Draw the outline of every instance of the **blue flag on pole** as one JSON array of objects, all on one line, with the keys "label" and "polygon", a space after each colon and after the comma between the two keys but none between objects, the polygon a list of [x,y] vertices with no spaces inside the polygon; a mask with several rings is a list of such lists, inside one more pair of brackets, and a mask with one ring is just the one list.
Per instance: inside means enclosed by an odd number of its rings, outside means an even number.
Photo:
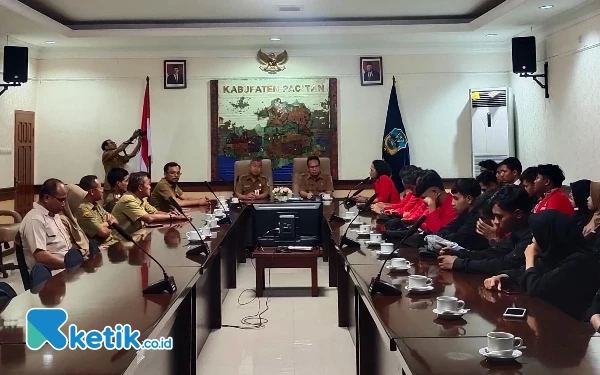
[{"label": "blue flag on pole", "polygon": [[383,137],[383,143],[382,158],[390,165],[392,172],[392,179],[399,192],[404,190],[402,182],[399,176],[399,172],[402,167],[410,164],[409,148],[409,144],[398,103],[398,98],[395,85],[395,77],[394,77],[388,105],[387,115]]}]

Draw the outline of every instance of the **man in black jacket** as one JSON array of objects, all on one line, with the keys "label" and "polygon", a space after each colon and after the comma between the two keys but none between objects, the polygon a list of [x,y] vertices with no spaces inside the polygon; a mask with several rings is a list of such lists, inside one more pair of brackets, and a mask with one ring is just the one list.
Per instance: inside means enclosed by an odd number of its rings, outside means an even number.
[{"label": "man in black jacket", "polygon": [[477,221],[480,217],[479,213],[479,209],[476,204],[481,193],[481,189],[478,182],[472,178],[465,178],[463,179],[458,179],[451,191],[453,199],[452,204],[454,209],[458,215],[456,219],[436,233],[439,237],[456,243],[463,248],[471,250],[481,250],[489,248],[489,241],[476,232]]},{"label": "man in black jacket", "polygon": [[487,250],[465,252],[467,251],[450,252],[451,256],[444,254],[437,259],[441,269],[477,273],[488,275],[496,275],[505,270],[515,269],[523,266],[525,261],[524,252],[526,248],[532,241],[532,235],[528,225],[528,218],[531,212],[532,202],[526,191],[521,186],[513,185],[505,185],[492,197],[494,222],[503,233],[510,233],[494,247]]}]

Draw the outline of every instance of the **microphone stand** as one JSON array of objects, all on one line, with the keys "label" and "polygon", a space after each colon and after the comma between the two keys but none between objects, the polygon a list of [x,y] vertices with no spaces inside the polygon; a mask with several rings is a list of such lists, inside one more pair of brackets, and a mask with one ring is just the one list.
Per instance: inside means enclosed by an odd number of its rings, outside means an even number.
[{"label": "microphone stand", "polygon": [[416,233],[419,228],[427,218],[424,214],[410,229],[404,237],[391,253],[386,256],[381,267],[376,277],[372,278],[369,286],[369,290],[371,297],[377,294],[381,294],[385,296],[402,296],[402,291],[398,289],[392,284],[388,282],[381,279],[381,275],[386,264],[396,252],[405,241],[411,236]]},{"label": "microphone stand", "polygon": [[206,186],[216,199],[219,203],[223,211],[226,216],[222,218],[217,221],[217,224],[221,225],[222,224],[232,224],[232,220],[229,216],[228,212],[225,207],[219,199],[215,192],[208,181],[205,181]]},{"label": "microphone stand", "polygon": [[128,241],[131,242],[144,253],[150,257],[161,269],[163,273],[163,279],[155,282],[151,284],[143,290],[143,294],[165,294],[163,293],[174,294],[177,290],[176,283],[173,276],[169,276],[163,266],[150,254],[137,243],[137,241],[134,241],[131,235],[125,231],[122,227],[116,224],[111,224],[111,228],[115,230],[124,238]]},{"label": "microphone stand", "polygon": [[[359,186],[369,181],[370,177],[360,182],[349,190],[347,195],[344,199],[336,208],[331,216],[329,220],[330,223],[335,222],[344,223],[345,221],[343,218],[335,214],[335,213],[341,206],[342,205],[346,203],[350,197],[351,192]],[[357,195],[357,193],[356,192],[353,196]]]},{"label": "microphone stand", "polygon": [[200,245],[187,251],[186,255],[190,256],[194,256],[204,254],[208,254],[210,251],[208,247],[204,241],[201,233],[195,226],[189,218],[185,214],[182,208],[178,203],[172,196],[168,198],[170,204],[181,214],[183,215],[197,233],[199,236]]},{"label": "microphone stand", "polygon": [[358,214],[350,221],[346,230],[342,236],[340,240],[340,247],[346,246],[351,248],[360,247],[359,243],[347,237],[347,234],[353,222],[357,219],[360,214],[366,210],[365,207],[370,207],[370,205],[377,197],[377,193],[375,193],[368,199],[367,204],[363,208],[359,210]]}]

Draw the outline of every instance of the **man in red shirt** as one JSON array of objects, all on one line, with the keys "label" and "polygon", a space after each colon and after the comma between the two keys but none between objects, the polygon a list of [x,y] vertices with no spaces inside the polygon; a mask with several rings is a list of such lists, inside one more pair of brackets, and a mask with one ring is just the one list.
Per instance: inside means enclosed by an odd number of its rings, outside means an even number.
[{"label": "man in red shirt", "polygon": [[432,170],[426,170],[418,180],[415,192],[417,196],[421,198],[428,208],[426,214],[427,218],[421,228],[436,233],[443,227],[447,225],[458,216],[452,205],[452,196],[445,191],[442,179],[436,171]]},{"label": "man in red shirt", "polygon": [[547,164],[537,166],[538,173],[534,183],[534,188],[535,192],[540,198],[533,210],[533,213],[537,213],[549,209],[554,209],[571,216],[574,214],[574,209],[568,197],[563,192],[561,189],[565,177],[563,172],[558,165]]}]

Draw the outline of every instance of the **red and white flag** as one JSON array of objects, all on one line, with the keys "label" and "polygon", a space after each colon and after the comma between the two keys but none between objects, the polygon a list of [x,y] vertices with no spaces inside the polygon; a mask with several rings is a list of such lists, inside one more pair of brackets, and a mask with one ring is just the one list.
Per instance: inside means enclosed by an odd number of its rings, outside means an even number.
[{"label": "red and white flag", "polygon": [[147,135],[142,138],[141,155],[138,162],[138,171],[141,171],[151,173],[151,141],[150,118],[150,105],[149,82],[149,76],[146,79],[146,88],[144,98],[143,108],[141,122],[141,130],[146,131]]}]

